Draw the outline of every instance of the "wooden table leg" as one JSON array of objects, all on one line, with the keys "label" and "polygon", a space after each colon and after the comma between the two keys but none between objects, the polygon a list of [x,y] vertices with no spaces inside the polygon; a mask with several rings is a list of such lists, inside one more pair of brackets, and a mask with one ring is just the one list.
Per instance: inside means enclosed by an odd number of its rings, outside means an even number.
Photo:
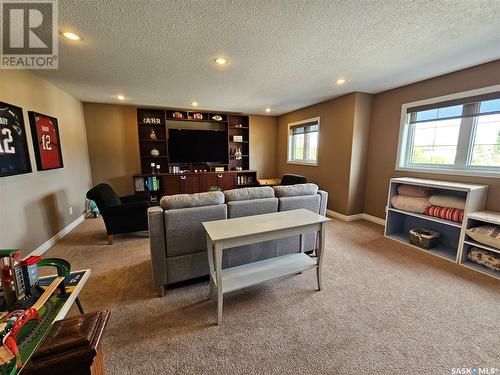
[{"label": "wooden table leg", "polygon": [[214,252],[215,250],[215,272],[216,276],[217,296],[218,315],[217,324],[221,326],[223,319],[222,310],[223,312],[223,300],[222,277],[222,253],[223,249],[221,244],[216,242]]},{"label": "wooden table leg", "polygon": [[317,261],[318,265],[317,270],[317,275],[318,289],[322,291],[322,267],[324,251],[325,243],[325,236],[326,224],[324,221],[321,225],[321,228],[319,234],[319,244],[317,252]]},{"label": "wooden table leg", "polygon": [[210,278],[209,282],[210,284],[209,299],[213,299],[214,295],[215,288],[214,284],[215,272],[214,265],[214,261],[213,244],[211,239],[208,234],[206,235],[207,251],[209,267],[209,278]]}]

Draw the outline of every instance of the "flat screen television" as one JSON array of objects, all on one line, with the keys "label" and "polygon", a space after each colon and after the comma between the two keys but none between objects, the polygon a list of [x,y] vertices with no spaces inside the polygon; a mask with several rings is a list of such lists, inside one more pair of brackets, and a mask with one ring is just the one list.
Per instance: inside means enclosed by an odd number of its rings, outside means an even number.
[{"label": "flat screen television", "polygon": [[225,131],[205,130],[175,129],[169,129],[168,151],[169,157],[169,162],[174,163],[201,163],[205,162],[216,163],[228,163],[227,142],[227,136]]}]

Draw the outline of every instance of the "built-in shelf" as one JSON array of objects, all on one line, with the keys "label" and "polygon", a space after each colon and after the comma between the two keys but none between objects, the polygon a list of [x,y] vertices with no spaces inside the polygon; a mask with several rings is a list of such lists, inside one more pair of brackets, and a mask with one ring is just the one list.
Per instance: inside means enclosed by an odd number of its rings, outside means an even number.
[{"label": "built-in shelf", "polygon": [[167,156],[154,156],[142,155],[141,158],[157,158],[155,159],[162,158],[167,158]]},{"label": "built-in shelf", "polygon": [[463,266],[482,273],[486,275],[491,276],[495,278],[500,279],[500,273],[496,271],[490,269],[486,267],[473,262],[467,259],[466,259],[461,262],[462,267]]},{"label": "built-in shelf", "polygon": [[228,128],[233,129],[249,129],[249,127],[239,127],[231,126]]},{"label": "built-in shelf", "polygon": [[206,122],[215,123],[221,123],[225,124],[228,122],[223,120],[219,121],[210,119],[200,119],[202,120],[196,119],[180,118],[176,118],[171,117],[167,118],[167,121],[180,121],[197,122],[201,122],[208,123]]},{"label": "built-in shelf", "polygon": [[166,139],[159,139],[155,140],[149,139],[139,139],[140,142],[159,142],[163,143],[166,142]]},{"label": "built-in shelf", "polygon": [[459,223],[427,215],[412,212],[398,209],[394,208],[388,208],[389,212],[390,211],[401,213],[407,215],[416,217],[435,222],[460,228],[462,227],[462,223]]}]

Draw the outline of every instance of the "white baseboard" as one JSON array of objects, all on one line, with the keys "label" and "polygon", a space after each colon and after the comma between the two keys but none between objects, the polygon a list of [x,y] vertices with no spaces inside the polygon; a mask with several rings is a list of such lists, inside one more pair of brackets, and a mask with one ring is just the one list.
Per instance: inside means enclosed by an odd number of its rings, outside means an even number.
[{"label": "white baseboard", "polygon": [[363,215],[364,214],[346,215],[345,215],[335,211],[327,209],[326,212],[328,214],[326,215],[331,217],[340,219],[344,221],[350,221],[361,220]]},{"label": "white baseboard", "polygon": [[40,256],[48,250],[58,241],[64,237],[69,233],[77,226],[82,223],[85,218],[90,212],[87,211],[75,220],[69,224],[59,232],[49,239],[42,244],[27,256]]},{"label": "white baseboard", "polygon": [[365,220],[381,225],[385,225],[385,220],[365,213],[356,214],[352,215],[345,215],[335,211],[327,209],[326,211],[327,215],[328,216],[342,220],[347,222],[359,220]]}]

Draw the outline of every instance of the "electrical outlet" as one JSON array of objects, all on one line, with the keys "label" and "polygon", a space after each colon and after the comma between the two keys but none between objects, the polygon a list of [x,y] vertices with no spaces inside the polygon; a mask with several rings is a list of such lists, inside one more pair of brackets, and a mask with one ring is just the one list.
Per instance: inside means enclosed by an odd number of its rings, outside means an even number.
[{"label": "electrical outlet", "polygon": [[72,206],[69,206],[69,214],[72,215],[73,214],[73,210]]}]

